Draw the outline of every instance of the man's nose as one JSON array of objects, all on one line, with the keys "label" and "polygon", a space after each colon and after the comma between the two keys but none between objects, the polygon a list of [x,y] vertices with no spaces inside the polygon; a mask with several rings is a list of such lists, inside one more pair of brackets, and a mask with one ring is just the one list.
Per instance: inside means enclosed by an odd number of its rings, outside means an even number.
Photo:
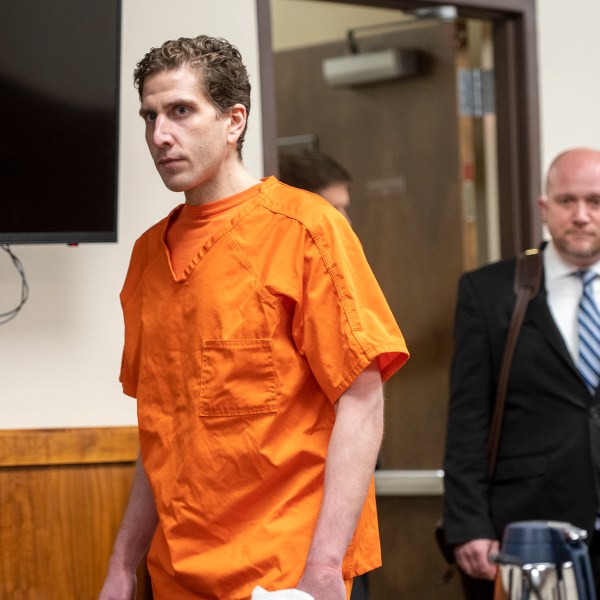
[{"label": "man's nose", "polygon": [[590,221],[589,208],[584,198],[577,201],[576,207],[576,211],[573,219],[577,222],[581,222],[585,223]]},{"label": "man's nose", "polygon": [[163,116],[158,115],[154,123],[154,127],[152,136],[153,142],[157,147],[161,147],[165,145],[172,145],[172,136],[170,128],[168,119]]}]

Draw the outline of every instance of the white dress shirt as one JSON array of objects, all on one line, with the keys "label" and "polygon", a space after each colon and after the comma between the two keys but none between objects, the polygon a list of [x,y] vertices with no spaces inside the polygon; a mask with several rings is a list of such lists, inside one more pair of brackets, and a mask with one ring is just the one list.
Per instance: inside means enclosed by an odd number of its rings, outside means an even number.
[{"label": "white dress shirt", "polygon": [[[549,242],[543,253],[546,292],[549,308],[557,326],[575,363],[578,364],[578,335],[577,312],[583,289],[581,277],[574,275],[580,269],[566,262],[557,251],[553,243]],[[600,306],[600,278],[596,278],[592,283],[593,294],[598,306]],[[600,260],[589,267],[589,269],[600,275]]]}]

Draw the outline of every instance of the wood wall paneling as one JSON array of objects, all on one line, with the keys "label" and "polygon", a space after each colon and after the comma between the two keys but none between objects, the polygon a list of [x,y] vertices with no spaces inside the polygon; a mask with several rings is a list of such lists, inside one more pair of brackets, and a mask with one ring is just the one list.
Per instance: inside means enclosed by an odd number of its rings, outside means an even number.
[{"label": "wood wall paneling", "polygon": [[[137,429],[133,427],[115,428],[0,431],[0,598],[14,600],[94,600],[101,589],[113,543],[128,499],[138,447]],[[138,600],[150,597],[146,571],[142,564]]]}]

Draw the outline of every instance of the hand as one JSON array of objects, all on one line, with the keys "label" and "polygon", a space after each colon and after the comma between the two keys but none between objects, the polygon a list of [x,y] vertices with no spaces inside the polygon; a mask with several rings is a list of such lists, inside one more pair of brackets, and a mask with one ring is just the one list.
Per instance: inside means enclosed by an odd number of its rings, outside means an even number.
[{"label": "hand", "polygon": [[316,600],[346,600],[346,590],[340,569],[322,565],[307,565],[305,571],[296,588],[309,594]]},{"label": "hand", "polygon": [[116,571],[109,569],[108,573],[101,591],[98,600],[135,600],[137,589],[137,577],[135,572],[132,573],[124,570]]},{"label": "hand", "polygon": [[489,554],[499,553],[499,541],[488,539],[475,539],[463,544],[455,545],[454,553],[458,566],[463,572],[472,577],[480,579],[492,580],[496,577],[497,566],[489,561]]}]

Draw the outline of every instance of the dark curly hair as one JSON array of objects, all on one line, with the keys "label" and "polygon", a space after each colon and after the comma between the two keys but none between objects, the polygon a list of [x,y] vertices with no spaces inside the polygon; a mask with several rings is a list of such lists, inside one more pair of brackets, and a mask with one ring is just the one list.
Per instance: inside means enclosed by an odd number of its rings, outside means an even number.
[{"label": "dark curly hair", "polygon": [[[251,88],[248,74],[239,50],[225,39],[201,35],[194,38],[181,38],[164,42],[159,48],[153,48],[137,63],[134,73],[134,84],[142,100],[145,77],[159,72],[178,68],[185,65],[196,69],[199,82],[213,105],[221,112],[226,112],[238,103],[244,105],[249,116],[251,104],[250,96]],[[247,125],[237,141],[238,156],[242,157],[242,148]]]}]

